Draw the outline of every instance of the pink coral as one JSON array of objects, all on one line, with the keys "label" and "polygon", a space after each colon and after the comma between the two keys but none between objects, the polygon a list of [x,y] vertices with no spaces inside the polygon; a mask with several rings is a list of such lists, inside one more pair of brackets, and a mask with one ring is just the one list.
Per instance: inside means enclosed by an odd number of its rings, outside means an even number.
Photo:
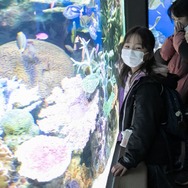
[{"label": "pink coral", "polygon": [[25,142],[21,145],[20,145],[15,153],[16,156],[21,163],[21,166],[19,171],[19,175],[27,177],[31,179],[36,180],[39,182],[46,182],[63,175],[69,164],[71,159],[71,152],[68,147],[63,140],[63,139],[51,136],[47,136],[41,135],[33,138]]}]

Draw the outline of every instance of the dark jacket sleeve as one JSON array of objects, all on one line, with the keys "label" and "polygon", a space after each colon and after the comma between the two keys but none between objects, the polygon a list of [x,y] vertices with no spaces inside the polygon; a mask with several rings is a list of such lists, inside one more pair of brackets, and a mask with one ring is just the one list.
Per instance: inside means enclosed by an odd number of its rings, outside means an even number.
[{"label": "dark jacket sleeve", "polygon": [[160,125],[161,117],[161,108],[162,100],[160,96],[159,88],[155,86],[156,85],[149,83],[151,84],[145,84],[138,88],[137,92],[135,96],[135,113],[133,123],[131,127],[133,131],[133,132],[130,137],[126,148],[124,156],[119,159],[119,162],[128,169],[134,167],[136,167],[139,163],[147,158],[148,153],[150,150],[154,142],[157,135],[158,126]]},{"label": "dark jacket sleeve", "polygon": [[157,49],[154,55],[155,56],[155,60],[159,63],[167,65],[168,63],[168,61],[166,61],[161,57],[160,50],[162,49],[158,48],[160,49]]},{"label": "dark jacket sleeve", "polygon": [[185,40],[180,44],[179,49],[179,53],[182,58],[187,62],[188,62],[188,44],[186,40]]}]

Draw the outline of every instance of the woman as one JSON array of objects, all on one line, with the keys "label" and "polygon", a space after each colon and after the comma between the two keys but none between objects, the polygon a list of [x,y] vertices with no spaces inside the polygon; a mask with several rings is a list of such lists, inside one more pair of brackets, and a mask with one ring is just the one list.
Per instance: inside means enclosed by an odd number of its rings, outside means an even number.
[{"label": "woman", "polygon": [[187,107],[188,105],[188,44],[185,37],[185,30],[188,30],[188,1],[186,0],[177,0],[169,7],[168,12],[168,14],[171,20],[173,20],[175,25],[174,34],[166,39],[166,40],[160,49],[156,52],[155,56],[157,60],[158,61],[168,65],[169,72],[172,73],[176,74],[181,78],[178,82],[177,90],[180,94]]},{"label": "woman", "polygon": [[[166,85],[175,89],[177,85],[176,77],[169,76],[167,66],[155,62],[153,49],[155,45],[155,40],[151,31],[144,27],[137,26],[128,31],[124,40],[121,53],[122,65],[120,72],[120,81],[124,89],[124,95],[120,95],[120,104],[123,96],[123,103],[121,104],[120,117],[120,132],[128,129],[132,132],[126,145],[124,154],[112,168],[111,171],[114,176],[124,176],[128,170],[137,167],[138,164],[143,161],[147,164],[148,172],[148,187],[157,188],[170,188],[171,186],[163,172],[163,166],[168,165],[168,156],[165,144],[165,139],[159,129],[161,124],[165,119],[165,111],[163,98],[161,97],[162,89],[162,85]],[[119,145],[125,146],[123,142]]]},{"label": "woman", "polygon": [[[188,44],[186,40],[187,39],[188,39],[188,32],[186,35],[186,31],[188,31],[188,0],[175,0],[168,9],[168,14],[171,20],[174,21],[174,27],[175,25],[174,33],[172,36],[168,37],[162,46],[161,49],[157,50],[155,54],[155,57],[157,61],[168,65],[169,72],[172,73],[177,74],[180,78],[178,82],[177,90],[180,94],[182,98],[186,108],[188,111]],[[185,153],[184,166],[182,171],[178,176],[176,180],[176,183],[180,185],[188,185],[188,141],[186,141],[185,144]],[[178,150],[175,159],[176,162],[180,152],[179,152]]]}]

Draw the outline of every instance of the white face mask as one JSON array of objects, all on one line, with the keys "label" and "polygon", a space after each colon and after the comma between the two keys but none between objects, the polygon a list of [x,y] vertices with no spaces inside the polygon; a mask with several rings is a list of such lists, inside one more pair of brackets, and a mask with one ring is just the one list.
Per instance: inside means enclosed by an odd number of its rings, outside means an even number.
[{"label": "white face mask", "polygon": [[144,63],[144,61],[143,63],[144,52],[130,49],[122,49],[121,57],[122,57],[124,63],[128,66],[132,68],[134,68]]}]

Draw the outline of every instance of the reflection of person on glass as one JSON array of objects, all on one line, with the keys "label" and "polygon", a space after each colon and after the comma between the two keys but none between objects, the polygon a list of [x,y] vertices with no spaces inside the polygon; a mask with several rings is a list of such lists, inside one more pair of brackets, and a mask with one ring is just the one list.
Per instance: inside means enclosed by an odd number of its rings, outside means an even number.
[{"label": "reflection of person on glass", "polygon": [[[168,65],[169,72],[172,73],[177,74],[180,78],[178,82],[177,90],[180,94],[187,109],[188,111],[188,42],[188,0],[177,0],[172,3],[168,9],[168,14],[170,18],[170,19],[174,21],[174,33],[172,36],[168,37],[164,43],[161,48],[156,51],[155,56],[157,61]],[[188,141],[186,141],[185,144],[185,153],[184,166],[182,171],[178,176],[175,182],[181,185],[188,185]],[[174,170],[181,170],[182,166],[180,161],[178,162],[179,158],[181,154],[181,151],[173,151],[175,152],[174,159]],[[176,147],[172,148],[176,149]]]},{"label": "reflection of person on glass", "polygon": [[[151,31],[144,27],[135,27],[130,30],[127,33],[124,40],[121,53],[121,58],[122,64],[120,71],[120,81],[122,84],[123,92],[120,92],[120,117],[119,116],[120,131],[132,130],[126,139],[121,140],[120,146],[125,147],[125,151],[123,156],[118,161],[111,169],[112,174],[115,176],[121,176],[125,175],[125,182],[126,180],[126,173],[138,166],[143,161],[147,164],[148,174],[148,187],[157,188],[169,188],[171,187],[163,171],[162,166],[168,164],[168,156],[166,148],[164,144],[165,142],[163,137],[159,129],[161,124],[164,120],[166,118],[163,98],[161,97],[162,87],[166,85],[175,89],[177,85],[176,79],[168,74],[168,69],[166,65],[158,64],[155,62],[153,50],[155,45],[155,39]],[[121,100],[122,96],[123,100]],[[124,134],[125,138],[126,134]]]}]

